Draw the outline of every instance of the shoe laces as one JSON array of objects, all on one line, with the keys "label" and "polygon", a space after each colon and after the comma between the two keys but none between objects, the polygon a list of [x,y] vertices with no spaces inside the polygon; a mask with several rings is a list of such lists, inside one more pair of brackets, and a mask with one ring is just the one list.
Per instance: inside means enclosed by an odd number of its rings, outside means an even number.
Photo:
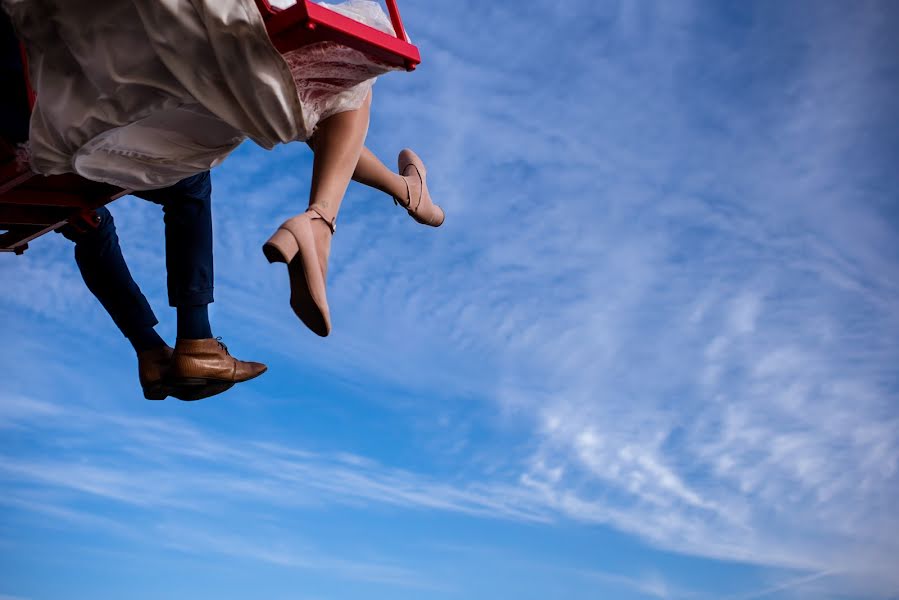
[{"label": "shoe laces", "polygon": [[226,354],[230,354],[227,347],[222,341],[222,337],[216,337],[215,340],[218,343],[222,350],[226,352]]}]

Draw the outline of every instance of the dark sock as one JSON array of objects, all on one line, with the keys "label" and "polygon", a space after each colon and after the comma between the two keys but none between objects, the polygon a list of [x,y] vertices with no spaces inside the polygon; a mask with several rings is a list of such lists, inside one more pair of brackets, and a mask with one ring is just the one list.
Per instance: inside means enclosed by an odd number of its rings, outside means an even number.
[{"label": "dark sock", "polygon": [[126,336],[136,352],[141,352],[166,345],[165,341],[160,337],[152,327],[148,327],[130,335]]},{"label": "dark sock", "polygon": [[177,307],[177,337],[180,339],[205,339],[212,338],[212,334],[208,316],[208,305],[203,305],[194,306],[181,306]]}]

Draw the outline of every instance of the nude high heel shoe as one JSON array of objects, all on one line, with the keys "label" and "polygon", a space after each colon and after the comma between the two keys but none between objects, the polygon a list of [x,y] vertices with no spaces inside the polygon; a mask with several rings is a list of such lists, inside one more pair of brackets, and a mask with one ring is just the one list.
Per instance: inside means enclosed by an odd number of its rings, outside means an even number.
[{"label": "nude high heel shoe", "polygon": [[413,167],[421,182],[421,188],[417,199],[412,198],[408,183],[406,181],[408,201],[404,202],[394,196],[394,203],[406,208],[409,215],[419,223],[435,227],[442,225],[445,219],[445,214],[442,208],[432,202],[427,186],[426,179],[427,171],[421,159],[410,149],[403,149],[398,156],[398,166],[399,174],[405,178],[409,167]]},{"label": "nude high heel shoe", "polygon": [[321,219],[326,223],[333,234],[336,230],[335,220],[316,206],[312,206],[304,213],[285,221],[263,246],[263,252],[270,263],[280,262],[288,264],[291,294],[290,304],[295,313],[306,326],[319,336],[326,337],[331,332],[331,324],[326,292],[327,263],[329,252],[329,246],[318,247],[313,231],[312,220]]}]

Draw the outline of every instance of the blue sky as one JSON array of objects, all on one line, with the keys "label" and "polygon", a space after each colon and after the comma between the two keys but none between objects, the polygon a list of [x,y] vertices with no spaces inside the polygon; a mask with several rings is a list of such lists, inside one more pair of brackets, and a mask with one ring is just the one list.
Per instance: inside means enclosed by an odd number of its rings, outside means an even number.
[{"label": "blue sky", "polygon": [[[448,213],[439,231],[418,226],[387,198],[354,184],[349,190],[332,251],[329,291],[334,331],[325,341],[304,330],[289,309],[284,267],[267,265],[259,247],[280,221],[306,206],[311,155],[299,144],[266,152],[247,143],[214,172],[217,282],[212,326],[237,356],[269,363],[265,376],[201,403],[148,403],[140,397],[132,351],[80,281],[67,240],[52,235],[35,242],[23,257],[0,257],[2,336],[0,355],[0,598],[439,599],[878,599],[899,597],[899,513],[899,301],[899,108],[899,10],[893,2],[536,1],[527,3],[403,2],[400,6],[425,62],[414,74],[390,74],[377,82],[369,145],[391,165],[398,150],[411,145],[427,162],[432,192]],[[128,261],[172,341],[175,315],[166,307],[161,213],[156,206],[128,197],[112,205]]]}]

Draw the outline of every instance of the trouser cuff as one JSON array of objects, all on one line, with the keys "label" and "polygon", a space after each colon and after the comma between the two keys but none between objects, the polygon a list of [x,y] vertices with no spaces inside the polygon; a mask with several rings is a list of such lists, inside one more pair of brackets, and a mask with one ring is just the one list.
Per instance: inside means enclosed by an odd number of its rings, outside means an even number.
[{"label": "trouser cuff", "polygon": [[213,288],[212,287],[201,290],[169,293],[169,304],[172,307],[187,306],[197,306],[210,304],[214,302]]}]

